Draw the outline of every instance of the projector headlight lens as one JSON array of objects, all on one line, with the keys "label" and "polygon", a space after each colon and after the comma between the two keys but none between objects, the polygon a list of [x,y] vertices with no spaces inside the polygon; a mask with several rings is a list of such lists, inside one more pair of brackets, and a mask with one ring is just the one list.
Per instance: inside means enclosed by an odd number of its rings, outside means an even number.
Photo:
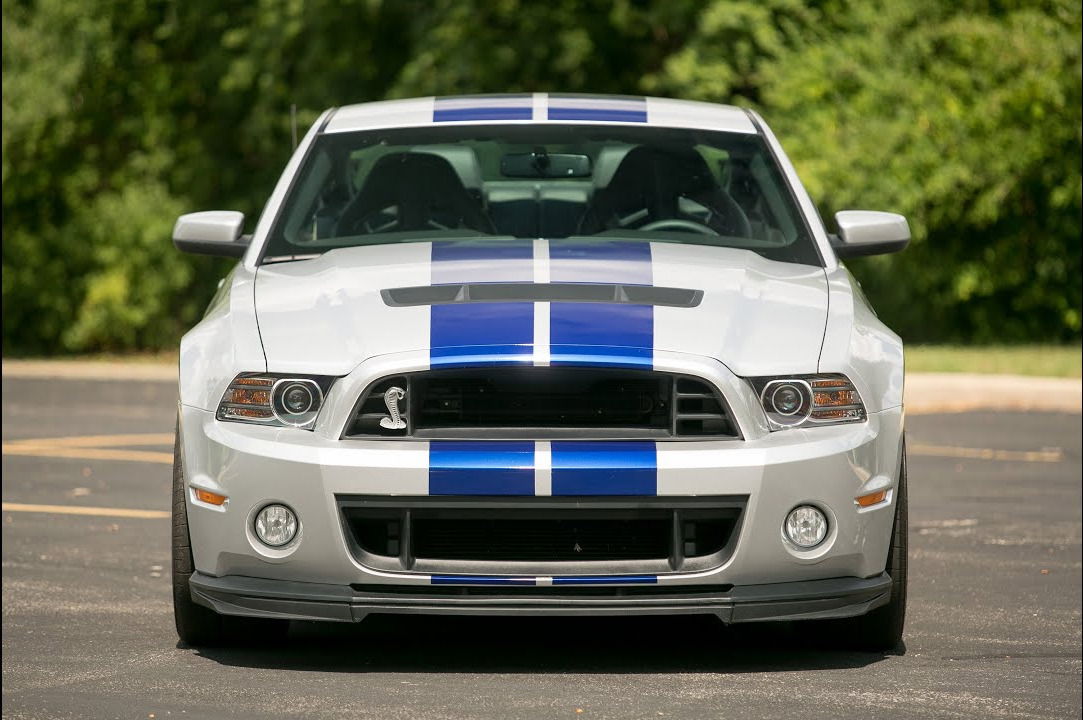
[{"label": "projector headlight lens", "polygon": [[807,376],[750,378],[758,394],[772,431],[791,428],[865,421],[866,411],[858,392],[849,379],[842,375],[806,375]]},{"label": "projector headlight lens", "polygon": [[218,420],[261,424],[275,426],[288,426],[311,430],[314,426],[327,393],[336,378],[323,376],[289,376],[269,374],[243,373],[235,378],[227,388],[218,407],[217,416]]},{"label": "projector headlight lens", "polygon": [[281,547],[291,542],[296,536],[298,525],[296,516],[288,507],[278,504],[272,504],[265,507],[257,514],[254,525],[255,534],[260,541],[270,547]]},{"label": "projector headlight lens", "polygon": [[277,381],[272,392],[272,409],[275,416],[283,424],[299,427],[309,427],[315,422],[322,400],[322,391],[314,380],[289,378]]},{"label": "projector headlight lens", "polygon": [[789,513],[785,520],[784,531],[788,540],[796,546],[803,549],[809,549],[821,544],[828,534],[828,521],[824,513],[816,507],[808,505],[804,505],[796,508]]},{"label": "projector headlight lens", "polygon": [[283,390],[280,395],[281,401],[287,413],[294,415],[303,414],[312,408],[316,401],[316,398],[310,387],[305,384],[299,383],[292,383]]}]

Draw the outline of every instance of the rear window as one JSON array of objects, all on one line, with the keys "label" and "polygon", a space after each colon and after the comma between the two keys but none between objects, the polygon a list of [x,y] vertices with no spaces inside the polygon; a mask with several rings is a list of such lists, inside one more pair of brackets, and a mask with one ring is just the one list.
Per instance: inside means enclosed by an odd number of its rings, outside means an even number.
[{"label": "rear window", "polygon": [[821,266],[822,262],[789,190],[763,138],[753,135],[685,129],[599,125],[512,125],[403,128],[319,135],[310,151],[275,223],[261,261],[268,262],[320,254],[334,248],[458,237],[562,238],[576,236],[618,236],[625,239],[745,248],[772,260]]}]

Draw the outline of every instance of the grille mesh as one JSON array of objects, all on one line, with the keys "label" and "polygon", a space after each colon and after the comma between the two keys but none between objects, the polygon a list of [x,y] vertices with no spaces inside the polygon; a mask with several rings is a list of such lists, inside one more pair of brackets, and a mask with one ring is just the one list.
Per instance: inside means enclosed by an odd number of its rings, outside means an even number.
[{"label": "grille mesh", "polygon": [[[739,437],[739,432],[720,393],[710,384],[697,378],[661,372],[590,368],[502,368],[498,369],[438,370],[387,377],[373,383],[364,393],[345,435],[349,437],[416,437],[426,439],[662,439]],[[390,416],[384,394],[397,387],[406,395],[397,405],[406,427],[397,430],[381,426],[381,420]]]}]

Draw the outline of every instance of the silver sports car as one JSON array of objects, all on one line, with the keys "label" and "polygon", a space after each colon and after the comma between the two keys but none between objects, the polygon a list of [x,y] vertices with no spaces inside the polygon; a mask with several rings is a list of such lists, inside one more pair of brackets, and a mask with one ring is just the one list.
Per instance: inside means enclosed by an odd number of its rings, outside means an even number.
[{"label": "silver sports car", "polygon": [[172,235],[179,250],[238,258],[201,320],[182,340],[173,505],[173,579],[176,626],[182,640],[195,645],[271,636],[293,619],[358,622],[372,612],[506,615],[711,614],[728,623],[786,620],[826,620],[862,647],[888,649],[901,638],[906,598],[906,499],[902,343],[875,315],[840,258],[902,250],[910,240],[907,221],[894,213],[841,211],[830,235],[774,135],[755,112],[728,106],[652,98],[535,93],[399,100],[342,107],[323,112],[297,147],[250,236],[239,212],[211,211],[181,216]]}]

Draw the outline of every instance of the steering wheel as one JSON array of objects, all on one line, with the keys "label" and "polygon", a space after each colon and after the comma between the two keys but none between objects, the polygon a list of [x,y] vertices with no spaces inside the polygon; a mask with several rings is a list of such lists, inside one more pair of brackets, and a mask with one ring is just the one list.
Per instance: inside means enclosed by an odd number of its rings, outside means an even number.
[{"label": "steering wheel", "polygon": [[705,235],[720,236],[717,231],[704,224],[689,220],[677,218],[668,218],[654,221],[638,228],[642,231],[671,230],[691,232]]}]

